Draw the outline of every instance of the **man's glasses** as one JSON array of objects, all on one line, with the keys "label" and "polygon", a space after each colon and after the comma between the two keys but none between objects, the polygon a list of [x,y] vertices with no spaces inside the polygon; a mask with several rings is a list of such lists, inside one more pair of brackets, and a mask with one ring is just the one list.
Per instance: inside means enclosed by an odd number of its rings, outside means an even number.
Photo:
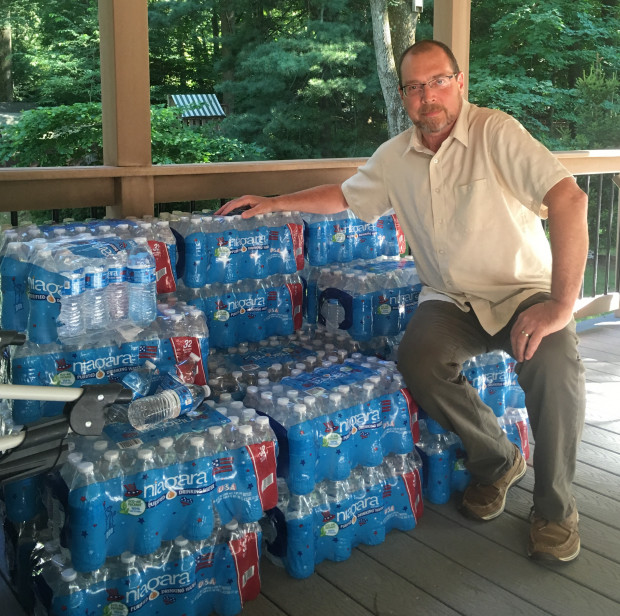
[{"label": "man's glasses", "polygon": [[406,97],[410,97],[422,95],[425,85],[430,89],[446,89],[450,83],[450,80],[458,75],[458,72],[450,75],[440,76],[423,83],[415,83],[401,86],[402,91]]}]

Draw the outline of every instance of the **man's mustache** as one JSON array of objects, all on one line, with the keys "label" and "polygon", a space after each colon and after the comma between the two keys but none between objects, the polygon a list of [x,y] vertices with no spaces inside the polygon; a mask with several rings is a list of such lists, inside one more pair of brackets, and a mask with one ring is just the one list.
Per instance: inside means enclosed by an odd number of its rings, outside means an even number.
[{"label": "man's mustache", "polygon": [[444,109],[445,108],[441,105],[437,104],[429,104],[425,105],[422,105],[419,110],[421,114],[427,114],[436,111],[443,111]]}]

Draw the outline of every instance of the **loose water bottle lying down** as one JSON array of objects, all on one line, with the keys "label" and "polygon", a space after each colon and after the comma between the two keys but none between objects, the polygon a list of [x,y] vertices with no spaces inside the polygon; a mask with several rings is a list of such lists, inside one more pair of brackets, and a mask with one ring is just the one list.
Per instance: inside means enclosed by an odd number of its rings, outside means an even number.
[{"label": "loose water bottle lying down", "polygon": [[191,384],[177,386],[173,389],[167,389],[157,394],[135,400],[128,407],[128,418],[131,425],[138,430],[146,430],[162,422],[169,420],[196,409],[210,393],[210,387]]}]

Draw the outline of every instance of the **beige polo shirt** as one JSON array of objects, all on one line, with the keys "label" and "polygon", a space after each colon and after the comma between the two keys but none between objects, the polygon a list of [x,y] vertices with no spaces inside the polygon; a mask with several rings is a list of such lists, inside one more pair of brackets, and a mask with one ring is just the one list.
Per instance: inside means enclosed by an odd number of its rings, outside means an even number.
[{"label": "beige polo shirt", "polygon": [[369,223],[393,208],[397,215],[411,249],[421,281],[425,285],[419,300],[440,299],[454,302],[465,311],[471,305],[485,330],[494,335],[507,323],[520,302],[539,291],[551,291],[551,251],[540,220],[548,214],[541,200],[557,182],[571,175],[556,158],[515,120],[503,112],[477,107],[464,100],[462,110],[451,134],[435,154],[423,145],[417,129],[411,128],[380,146],[367,163],[341,186],[352,213]]}]

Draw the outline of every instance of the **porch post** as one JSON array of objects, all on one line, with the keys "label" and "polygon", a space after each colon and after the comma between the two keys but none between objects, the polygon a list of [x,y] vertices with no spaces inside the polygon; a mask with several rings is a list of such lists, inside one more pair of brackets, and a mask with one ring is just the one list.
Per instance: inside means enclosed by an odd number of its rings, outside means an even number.
[{"label": "porch post", "polygon": [[468,96],[469,70],[470,30],[471,0],[434,0],[434,28],[433,37],[449,46],[452,50],[464,75],[465,88],[464,95]]},{"label": "porch post", "polygon": [[[151,165],[150,86],[147,0],[98,0],[99,10],[103,128],[104,165],[120,167],[147,167]],[[152,214],[154,209],[153,196],[153,178],[149,176],[124,177],[116,178],[114,207],[108,209],[108,214],[119,216]]]}]

